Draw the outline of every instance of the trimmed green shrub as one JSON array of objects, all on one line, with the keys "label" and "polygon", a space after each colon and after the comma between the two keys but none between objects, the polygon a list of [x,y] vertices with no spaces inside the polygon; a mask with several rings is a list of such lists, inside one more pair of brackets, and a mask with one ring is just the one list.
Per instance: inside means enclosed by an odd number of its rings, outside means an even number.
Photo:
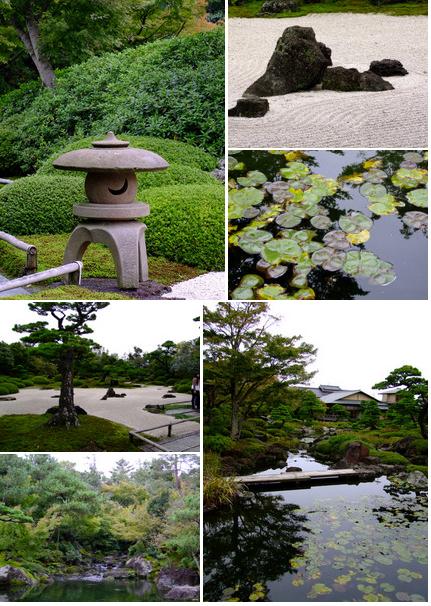
[{"label": "trimmed green shrub", "polygon": [[[117,138],[129,141],[131,146],[148,150],[158,154],[171,164],[177,164],[201,169],[205,171],[210,171],[216,167],[217,161],[215,157],[207,153],[198,147],[174,140],[147,136],[135,136],[128,133],[117,133]],[[68,176],[73,174],[85,176],[85,173],[73,172],[55,169],[52,162],[65,152],[77,150],[83,148],[90,147],[93,141],[104,138],[106,133],[102,131],[95,135],[70,141],[65,145],[57,146],[56,151],[47,158],[38,169],[37,174],[46,175],[58,175],[62,174]],[[168,169],[156,174],[165,174],[170,170]],[[141,172],[138,176],[142,176]]]},{"label": "trimmed green shrub", "polygon": [[[56,87],[33,93],[31,100],[22,111],[13,113],[7,99],[0,102],[3,118],[1,125],[0,164],[7,175],[18,168],[24,173],[34,170],[45,159],[73,136],[105,132],[109,130],[134,134],[176,139],[198,146],[215,155],[222,155],[224,143],[224,34],[222,27],[211,31],[152,43],[117,53],[108,53],[58,72]],[[13,98],[18,107],[23,105],[18,91]],[[29,95],[28,85],[25,94]]]},{"label": "trimmed green shrub", "polygon": [[0,396],[3,396],[18,393],[19,389],[15,384],[11,383],[1,383],[0,386]]},{"label": "trimmed green shrub", "polygon": [[209,436],[207,434],[204,438],[205,452],[207,453],[210,451],[221,453],[233,447],[234,443],[230,437],[218,434]]},{"label": "trimmed green shrub", "polygon": [[149,203],[151,212],[144,220],[148,227],[146,234],[148,253],[155,256],[162,256],[171,260],[210,270],[224,270],[224,188],[217,183],[213,185],[199,185],[175,186],[148,189],[145,193],[145,200]]},{"label": "trimmed green shrub", "polygon": [[40,376],[36,375],[36,376],[31,377],[32,383],[32,385],[40,386],[42,385],[46,385],[50,384],[51,380],[48,377],[44,376]]},{"label": "trimmed green shrub", "polygon": [[373,449],[370,450],[370,455],[378,457],[383,464],[394,465],[406,465],[410,463],[408,459],[402,455],[398,453],[390,451],[384,451]]},{"label": "trimmed green shrub", "polygon": [[179,381],[174,385],[174,391],[181,393],[191,394],[191,380],[189,379],[183,379]]},{"label": "trimmed green shrub", "polygon": [[14,235],[51,234],[71,232],[78,223],[78,219],[73,215],[73,205],[86,200],[82,180],[72,177],[31,176],[20,179],[0,190],[0,229]]}]

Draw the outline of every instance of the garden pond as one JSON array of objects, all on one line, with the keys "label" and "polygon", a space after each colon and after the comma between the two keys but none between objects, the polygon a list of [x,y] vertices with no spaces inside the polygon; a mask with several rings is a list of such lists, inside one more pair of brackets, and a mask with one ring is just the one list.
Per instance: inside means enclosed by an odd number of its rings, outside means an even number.
[{"label": "garden pond", "polygon": [[72,580],[56,580],[48,585],[38,586],[22,593],[22,590],[13,590],[8,593],[0,592],[0,601],[10,601],[65,602],[125,602],[129,601],[138,602],[150,602],[163,601],[154,585],[144,580],[120,579],[111,580],[107,579],[94,581],[82,579]]},{"label": "garden pond", "polygon": [[231,299],[427,299],[427,152],[378,150],[356,151],[248,151],[229,151],[229,284]]},{"label": "garden pond", "polygon": [[[205,571],[204,600],[209,601],[276,601],[293,602],[316,601],[328,602],[427,601],[427,519],[426,494],[398,488],[382,475],[373,481],[351,484],[319,485],[309,488],[256,492],[250,497],[243,498],[233,509],[207,513],[204,522],[204,565]],[[288,463],[306,470],[327,468],[302,453],[289,456]],[[263,474],[280,473],[280,470],[266,470]]]}]

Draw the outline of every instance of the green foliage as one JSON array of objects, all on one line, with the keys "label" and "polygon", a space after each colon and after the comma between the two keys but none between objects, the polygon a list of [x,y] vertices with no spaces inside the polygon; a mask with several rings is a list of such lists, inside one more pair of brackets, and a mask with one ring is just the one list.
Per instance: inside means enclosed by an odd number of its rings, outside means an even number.
[{"label": "green foliage", "polygon": [[185,393],[189,394],[191,390],[191,385],[190,380],[186,379],[179,381],[174,385],[174,391],[178,392],[179,393]]},{"label": "green foliage", "polygon": [[362,426],[367,427],[374,429],[379,425],[380,417],[380,411],[377,404],[374,400],[369,400],[361,403],[361,409],[360,414],[358,420],[358,424]]},{"label": "green foliage", "polygon": [[363,439],[359,434],[351,432],[347,432],[338,435],[332,436],[318,442],[312,449],[319,454],[327,456],[331,458],[342,458],[349,443],[354,442],[360,442],[370,447],[370,443]]},{"label": "green foliage", "polygon": [[74,177],[67,177],[33,176],[20,179],[0,190],[0,229],[14,235],[47,234],[70,233],[79,222],[72,212],[73,205],[86,200],[82,181]]},{"label": "green foliage", "polygon": [[348,411],[347,411],[345,407],[340,404],[334,404],[330,409],[330,414],[331,414],[336,416],[338,420],[344,420],[349,418],[350,416]]},{"label": "green foliage", "polygon": [[208,510],[229,507],[231,507],[239,495],[239,485],[231,478],[223,477],[220,472],[221,463],[219,457],[214,453],[206,451],[204,458],[204,473],[203,494],[204,508]]},{"label": "green foliage", "polygon": [[205,450],[214,452],[221,453],[232,448],[235,442],[229,437],[224,435],[216,434],[214,435],[204,435],[204,440]]},{"label": "green foliage", "polygon": [[4,396],[17,393],[19,392],[19,389],[15,384],[11,383],[0,383],[0,396]]},{"label": "green foliage", "polygon": [[16,114],[10,105],[5,110],[1,125],[0,164],[8,174],[31,171],[72,136],[82,136],[111,130],[133,134],[176,139],[198,146],[215,155],[221,155],[224,145],[224,40],[222,28],[182,38],[161,41],[118,53],[105,55],[66,69],[58,75],[55,89],[43,90],[33,98],[24,111]]},{"label": "green foliage", "polygon": [[410,461],[405,457],[398,453],[390,451],[386,451],[371,449],[369,455],[378,457],[383,464],[394,465],[407,465]]},{"label": "green foliage", "polygon": [[220,184],[208,185],[171,186],[162,188],[153,188],[145,191],[145,200],[150,204],[151,214],[144,219],[148,227],[146,234],[148,252],[152,255],[165,257],[175,262],[179,262],[209,270],[224,270],[224,189]]},{"label": "green foliage", "polygon": [[296,418],[301,419],[305,421],[310,421],[315,418],[324,414],[326,410],[326,405],[318,398],[314,392],[307,390],[303,390],[303,395],[302,393],[298,408],[295,410],[295,414]]}]

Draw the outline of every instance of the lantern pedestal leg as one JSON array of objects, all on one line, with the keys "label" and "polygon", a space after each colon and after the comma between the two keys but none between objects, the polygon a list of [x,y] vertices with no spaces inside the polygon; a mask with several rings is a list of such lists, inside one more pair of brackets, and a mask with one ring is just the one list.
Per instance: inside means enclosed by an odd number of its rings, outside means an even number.
[{"label": "lantern pedestal leg", "polygon": [[[64,262],[80,261],[89,245],[93,243],[103,244],[109,248],[115,262],[118,287],[124,289],[135,289],[139,287],[139,283],[148,279],[148,264],[146,251],[145,236],[146,225],[137,221],[121,222],[95,222],[78,225],[72,233],[65,250]],[[67,277],[65,283],[73,283],[73,278]]]}]

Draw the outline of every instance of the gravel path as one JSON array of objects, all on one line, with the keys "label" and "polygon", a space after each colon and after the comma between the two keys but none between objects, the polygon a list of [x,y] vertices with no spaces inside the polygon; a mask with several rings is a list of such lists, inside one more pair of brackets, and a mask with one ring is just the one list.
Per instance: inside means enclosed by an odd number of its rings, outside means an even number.
[{"label": "gravel path", "polygon": [[171,292],[161,296],[165,299],[214,300],[222,300],[226,298],[226,277],[224,272],[211,272],[189,280],[178,283],[172,286]]},{"label": "gravel path", "polygon": [[[148,431],[153,427],[177,420],[168,414],[158,414],[147,412],[143,410],[146,404],[171,404],[191,401],[191,395],[175,393],[176,398],[163,399],[162,396],[168,391],[169,387],[159,386],[147,386],[142,388],[126,389],[117,388],[116,393],[127,393],[126,398],[110,398],[106,400],[100,400],[106,392],[106,388],[75,388],[75,404],[81,406],[88,414],[106,419],[129,427],[127,428]],[[40,414],[58,403],[57,399],[50,397],[60,392],[56,390],[43,390],[36,388],[25,388],[15,395],[16,401],[0,401],[0,415],[15,414]],[[196,430],[197,424],[191,421],[176,425],[174,431],[174,435],[181,435]],[[153,436],[165,436],[168,428],[151,431]]]},{"label": "gravel path", "polygon": [[298,18],[279,19],[275,18],[229,19],[229,107],[233,107],[246,88],[263,73],[278,39],[286,27],[296,25],[314,27],[316,38],[331,48],[333,64],[365,71],[372,60],[391,58],[400,60],[409,72],[408,76],[387,78],[396,90],[381,92],[358,92],[310,91],[269,98],[270,110],[263,118],[229,118],[229,147],[338,148],[427,147],[427,18],[423,16],[401,17],[372,14],[347,14],[314,15]]}]

